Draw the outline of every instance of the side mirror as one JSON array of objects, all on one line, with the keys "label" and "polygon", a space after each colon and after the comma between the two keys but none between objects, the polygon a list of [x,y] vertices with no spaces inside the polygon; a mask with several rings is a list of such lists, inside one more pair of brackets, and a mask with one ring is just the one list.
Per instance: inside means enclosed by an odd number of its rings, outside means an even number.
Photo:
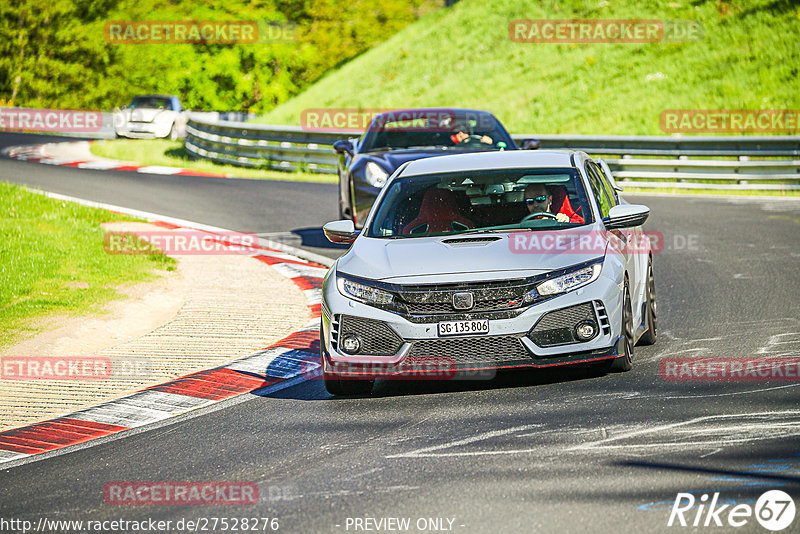
[{"label": "side mirror", "polygon": [[623,204],[612,207],[609,211],[609,216],[603,219],[606,228],[607,230],[629,228],[643,225],[649,215],[650,211],[648,207],[643,205]]},{"label": "side mirror", "polygon": [[339,154],[347,153],[351,158],[354,152],[354,148],[350,140],[341,140],[334,142],[333,147],[335,151]]},{"label": "side mirror", "polygon": [[524,139],[521,144],[521,148],[524,150],[535,150],[539,148],[541,144],[540,140],[534,139]]},{"label": "side mirror", "polygon": [[360,232],[356,232],[354,222],[351,220],[340,220],[327,223],[323,227],[323,232],[328,240],[334,243],[352,243],[358,236]]}]

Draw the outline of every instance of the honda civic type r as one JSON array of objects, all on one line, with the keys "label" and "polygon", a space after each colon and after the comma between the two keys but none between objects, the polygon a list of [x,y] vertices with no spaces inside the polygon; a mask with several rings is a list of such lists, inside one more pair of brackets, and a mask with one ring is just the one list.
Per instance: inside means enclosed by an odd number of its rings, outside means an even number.
[{"label": "honda civic type r", "polygon": [[324,383],[333,395],[368,394],[376,378],[429,376],[511,368],[535,368],[604,361],[613,372],[631,370],[635,343],[650,344],[656,341],[656,309],[651,247],[641,227],[649,215],[648,207],[626,203],[602,166],[583,152],[550,150],[463,154],[417,160],[402,165],[388,180],[359,233],[350,220],[325,224],[325,235],[334,242],[352,242],[350,250],[336,261],[324,278],[321,326],[321,355]]}]

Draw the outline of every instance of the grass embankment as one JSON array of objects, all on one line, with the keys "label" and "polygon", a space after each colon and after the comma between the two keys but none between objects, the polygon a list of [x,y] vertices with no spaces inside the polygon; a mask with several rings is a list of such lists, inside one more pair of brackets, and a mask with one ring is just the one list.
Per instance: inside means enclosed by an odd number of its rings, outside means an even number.
[{"label": "grass embankment", "polygon": [[152,280],[159,275],[153,269],[175,270],[176,260],[163,255],[109,255],[103,249],[104,230],[100,226],[102,222],[132,220],[132,218],[49,198],[6,183],[0,182],[0,311],[0,349],[40,331],[35,319],[58,314],[78,315],[101,312],[105,303],[122,296],[115,288],[122,284]]},{"label": "grass embankment", "polygon": [[223,165],[212,162],[192,158],[183,148],[182,141],[125,139],[98,141],[91,144],[91,152],[98,156],[113,159],[136,162],[142,165],[151,165],[180,167],[201,172],[223,174],[231,177],[295,181],[326,182],[333,182],[337,180],[336,175],[299,172],[287,172],[263,169],[254,169],[229,165]]},{"label": "grass embankment", "polygon": [[[296,97],[261,117],[258,122],[277,124],[298,124],[303,108],[392,108],[426,106],[447,106],[485,109],[494,113],[512,133],[663,135],[658,120],[663,109],[800,109],[800,48],[797,44],[800,33],[800,13],[796,2],[767,0],[677,0],[673,2],[630,0],[595,1],[575,0],[524,2],[517,0],[462,0],[451,8],[435,11],[334,71]],[[702,39],[687,42],[630,44],[539,44],[511,42],[508,22],[518,19],[685,19],[702,23]]]}]

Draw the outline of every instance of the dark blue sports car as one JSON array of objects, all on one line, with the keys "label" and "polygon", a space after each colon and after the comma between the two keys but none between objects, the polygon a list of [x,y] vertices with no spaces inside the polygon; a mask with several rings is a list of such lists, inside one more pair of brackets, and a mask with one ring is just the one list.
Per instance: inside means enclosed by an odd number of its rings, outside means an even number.
[{"label": "dark blue sports car", "polygon": [[[390,175],[403,164],[412,160],[456,153],[510,150],[518,150],[517,146],[501,123],[489,112],[476,110],[445,108],[420,108],[388,111],[375,115],[364,133],[359,138],[336,141],[333,146],[339,156],[339,203],[340,219],[352,219],[359,228],[364,221],[378,194]],[[522,149],[538,147],[538,141],[526,140],[522,145]]]}]

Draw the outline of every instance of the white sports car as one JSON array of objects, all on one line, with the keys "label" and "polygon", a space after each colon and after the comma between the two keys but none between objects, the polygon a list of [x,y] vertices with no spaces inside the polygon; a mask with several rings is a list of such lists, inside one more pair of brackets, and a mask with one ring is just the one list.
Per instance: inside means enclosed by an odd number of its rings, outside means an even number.
[{"label": "white sports car", "polygon": [[184,136],[187,119],[178,97],[166,95],[143,95],[134,97],[129,105],[125,108],[116,110],[114,114],[114,122],[115,132],[118,137],[139,138],[167,138],[174,140]]},{"label": "white sports car", "polygon": [[649,215],[649,208],[624,202],[600,164],[582,152],[549,150],[495,152],[445,156],[412,161],[398,168],[381,191],[360,233],[349,220],[325,224],[324,233],[333,242],[353,242],[350,250],[333,264],[324,279],[321,326],[321,357],[325,387],[334,395],[369,393],[376,377],[439,377],[507,368],[535,368],[581,363],[606,363],[611,371],[631,370],[635,343],[652,344],[656,339],[656,307],[651,246],[641,227]]}]

